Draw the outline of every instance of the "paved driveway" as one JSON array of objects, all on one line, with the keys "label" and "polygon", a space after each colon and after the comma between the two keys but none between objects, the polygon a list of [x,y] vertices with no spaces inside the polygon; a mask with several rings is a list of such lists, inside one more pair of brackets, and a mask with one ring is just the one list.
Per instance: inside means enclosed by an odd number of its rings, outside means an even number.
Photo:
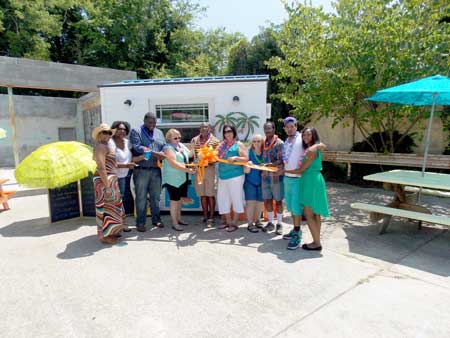
[{"label": "paved driveway", "polygon": [[[184,233],[176,233],[169,227],[138,233],[134,230],[115,246],[104,246],[96,240],[94,220],[88,218],[49,225],[47,195],[39,195],[13,198],[10,203],[12,210],[0,213],[0,330],[2,338],[59,337],[125,338],[156,337],[402,337],[450,337],[450,233],[447,228],[426,224],[420,232],[415,225],[404,220],[394,220],[387,234],[379,237],[376,226],[370,224],[364,212],[351,210],[349,204],[354,201],[389,200],[389,193],[375,189],[365,189],[342,184],[328,184],[328,191],[332,216],[323,223],[323,253],[285,250],[287,242],[271,234],[249,233],[243,224],[234,234],[198,225],[199,215],[187,216],[191,224]],[[450,209],[449,200],[426,196],[427,206],[436,212],[447,215]],[[305,227],[305,241],[311,238]],[[165,215],[164,222],[169,225],[169,217]]]}]

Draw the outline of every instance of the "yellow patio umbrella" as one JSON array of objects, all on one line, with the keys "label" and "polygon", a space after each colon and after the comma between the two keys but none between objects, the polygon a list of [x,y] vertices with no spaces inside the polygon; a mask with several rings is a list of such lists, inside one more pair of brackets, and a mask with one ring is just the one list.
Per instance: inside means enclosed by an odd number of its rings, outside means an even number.
[{"label": "yellow patio umbrella", "polygon": [[27,156],[15,169],[15,175],[17,182],[21,185],[29,187],[44,187],[52,189],[66,185],[70,183],[75,182],[88,176],[89,172],[94,172],[96,168],[96,164],[93,158],[92,148],[85,144],[73,141],[57,142],[44,145],[40,147]]},{"label": "yellow patio umbrella", "polygon": [[6,133],[7,133],[5,129],[0,128],[0,139],[5,138],[6,138]]}]

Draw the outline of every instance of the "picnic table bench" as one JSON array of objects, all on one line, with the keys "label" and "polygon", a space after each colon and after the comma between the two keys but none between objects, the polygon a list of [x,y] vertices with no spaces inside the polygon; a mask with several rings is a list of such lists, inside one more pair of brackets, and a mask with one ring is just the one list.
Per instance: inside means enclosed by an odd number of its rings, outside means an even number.
[{"label": "picnic table bench", "polygon": [[367,203],[355,203],[351,204],[351,208],[369,211],[371,220],[376,221],[383,220],[379,232],[381,234],[385,233],[393,216],[402,217],[404,218],[418,220],[420,229],[423,221],[436,224],[440,224],[450,226],[450,217],[445,215],[433,215],[430,210],[420,205],[415,204],[416,200],[414,195],[407,195],[405,187],[415,187],[437,189],[450,191],[450,175],[446,174],[432,173],[426,172],[422,178],[420,171],[395,170],[384,172],[365,176],[364,179],[369,180],[382,182],[385,189],[394,191],[394,198],[388,205],[383,206]]}]

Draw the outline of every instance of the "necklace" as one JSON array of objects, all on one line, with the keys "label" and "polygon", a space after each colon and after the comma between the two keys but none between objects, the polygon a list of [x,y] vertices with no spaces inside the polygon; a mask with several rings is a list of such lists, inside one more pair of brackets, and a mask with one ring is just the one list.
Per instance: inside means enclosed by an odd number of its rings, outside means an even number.
[{"label": "necklace", "polygon": [[150,141],[153,141],[154,137],[154,130],[150,131],[143,125],[141,126],[141,130],[146,136]]},{"label": "necklace", "polygon": [[278,136],[276,135],[274,135],[271,140],[270,144],[266,144],[268,143],[268,140],[266,139],[263,144],[263,152],[265,152],[271,150],[275,144],[278,139]]},{"label": "necklace", "polygon": [[218,152],[219,158],[224,159],[224,158],[231,147],[236,143],[236,139],[233,139],[231,143],[230,141],[230,145],[226,140],[224,140],[219,148]]},{"label": "necklace", "polygon": [[263,154],[262,153],[258,155],[256,153],[254,150],[255,149],[251,149],[252,154],[253,152],[253,157],[254,157],[257,163],[258,164],[264,163],[263,162],[263,156],[262,156]]},{"label": "necklace", "polygon": [[299,134],[298,130],[295,134],[294,138],[291,140],[293,141],[289,141],[289,137],[284,144],[283,151],[283,159],[284,163],[287,163],[292,152],[294,144],[296,143],[296,140],[299,135]]},{"label": "necklace", "polygon": [[211,139],[211,133],[208,133],[208,134],[207,138],[205,142],[202,142],[202,136],[200,133],[198,140],[199,145],[202,146],[206,144],[207,146]]}]

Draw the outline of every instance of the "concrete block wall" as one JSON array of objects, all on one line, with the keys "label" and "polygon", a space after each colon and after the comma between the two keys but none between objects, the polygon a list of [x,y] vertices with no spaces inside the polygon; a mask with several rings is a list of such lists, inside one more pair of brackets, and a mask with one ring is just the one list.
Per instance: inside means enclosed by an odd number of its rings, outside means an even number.
[{"label": "concrete block wall", "polygon": [[[327,144],[328,150],[343,151],[350,151],[352,144],[352,125],[351,121],[347,121],[348,126],[340,124],[332,128],[333,119],[329,118],[324,118],[318,119],[313,116],[313,122],[309,123],[308,125],[316,127],[322,141]],[[444,131],[442,121],[438,116],[433,119],[430,141],[429,152],[431,154],[439,155],[443,153],[448,142],[448,132]],[[417,147],[413,150],[417,154],[423,155],[425,147],[425,139],[428,119],[423,121],[423,122],[415,126],[411,132],[416,132],[417,136],[415,140]],[[360,142],[365,140],[357,128],[355,134],[355,142]],[[405,123],[405,128],[400,130],[400,132],[404,132],[409,123]]]},{"label": "concrete block wall", "polygon": [[[79,140],[80,126],[80,122],[77,113],[77,99],[34,96],[20,96],[18,95],[14,97],[14,103],[17,137],[17,142],[19,150],[19,159],[21,160],[34,150],[40,146],[54,141],[58,141],[58,128],[76,128],[77,138]],[[7,129],[7,138],[0,140],[0,167],[14,167],[14,161],[9,111],[8,108],[8,95],[0,95],[0,128]]]},{"label": "concrete block wall", "polygon": [[89,92],[98,91],[97,85],[122,81],[125,79],[136,79],[136,72],[77,65],[34,60],[22,58],[0,57],[0,86],[9,87],[36,88],[73,91],[82,92]]}]

